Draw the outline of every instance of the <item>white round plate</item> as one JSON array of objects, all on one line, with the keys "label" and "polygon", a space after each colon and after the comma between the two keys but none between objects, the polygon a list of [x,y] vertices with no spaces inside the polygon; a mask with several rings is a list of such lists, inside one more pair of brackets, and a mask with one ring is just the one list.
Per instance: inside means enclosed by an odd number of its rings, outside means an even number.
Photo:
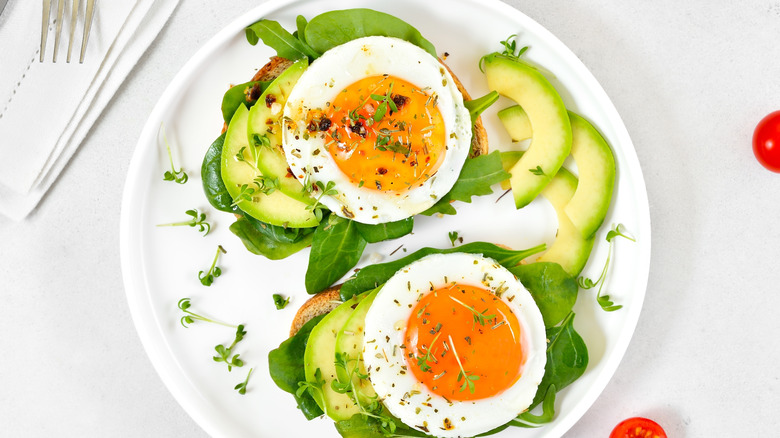
[{"label": "white round plate", "polygon": [[[324,0],[270,1],[243,15],[209,41],[182,69],[159,100],[140,137],[127,177],[121,216],[121,257],[126,291],[135,325],[157,372],[180,404],[208,433],[216,437],[251,437],[292,436],[339,436],[329,419],[304,420],[291,396],[277,388],[268,375],[267,353],[286,338],[293,315],[306,298],[303,281],[309,249],[277,262],[250,254],[228,228],[234,217],[211,208],[202,191],[199,171],[204,153],[222,129],[220,105],[223,94],[229,85],[248,81],[275,51],[262,45],[250,46],[244,36],[244,27],[262,18],[274,19],[292,31],[299,13],[309,18],[332,8],[333,2]],[[594,290],[580,291],[575,326],[589,347],[590,362],[585,375],[558,395],[556,420],[540,429],[507,429],[499,437],[558,437],[565,433],[598,397],[620,362],[636,325],[646,289],[650,254],[649,208],[642,173],[629,135],[609,98],[577,57],[549,32],[522,13],[498,1],[452,0],[444,7],[442,2],[352,0],[338,3],[340,8],[372,7],[402,18],[417,28],[441,53],[449,52],[448,63],[475,98],[489,92],[477,62],[485,54],[502,49],[499,42],[516,33],[519,45],[531,46],[524,56],[545,68],[568,107],[594,122],[614,149],[618,169],[613,202],[583,276],[598,278],[609,248],[604,237],[612,223],[622,223],[638,242],[618,239],[605,291],[624,308],[608,314],[597,307]],[[472,204],[457,203],[457,216],[416,218],[414,233],[400,239],[368,246],[359,266],[398,258],[424,246],[449,247],[448,231],[457,231],[465,242],[482,241],[502,243],[518,249],[553,242],[558,222],[552,209],[542,197],[521,210],[514,210],[511,194],[496,202],[502,190],[496,188],[496,194],[476,198]],[[192,298],[192,310],[234,324],[244,323],[248,334],[236,349],[247,365],[229,372],[224,364],[213,362],[214,345],[231,343],[235,330],[201,321],[183,329],[177,302],[182,297]],[[492,149],[509,149],[512,145],[494,113],[512,103],[503,98],[483,115]],[[214,230],[205,237],[190,227],[155,227],[159,224],[188,219],[184,211],[193,208],[206,212]],[[169,167],[161,126],[173,151],[175,162],[189,173],[190,181],[183,185],[163,181],[162,174]],[[220,259],[223,273],[211,287],[203,287],[197,273],[210,267],[218,244],[228,251]],[[288,308],[276,311],[272,299],[273,292],[293,297]],[[245,396],[232,388],[244,380],[250,367],[254,369]]]}]

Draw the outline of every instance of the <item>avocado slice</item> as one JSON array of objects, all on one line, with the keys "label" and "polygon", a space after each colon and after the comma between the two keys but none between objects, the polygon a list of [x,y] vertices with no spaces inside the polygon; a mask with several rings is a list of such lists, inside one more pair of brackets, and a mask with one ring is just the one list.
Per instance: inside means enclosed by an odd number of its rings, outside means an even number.
[{"label": "avocado slice", "polygon": [[613,153],[602,135],[585,119],[569,111],[573,138],[571,153],[577,165],[579,182],[575,193],[566,206],[565,211],[570,220],[585,238],[592,237],[604,221],[611,201],[616,171]]},{"label": "avocado slice", "polygon": [[305,192],[303,186],[288,169],[288,165],[282,147],[282,119],[284,107],[293,87],[308,66],[308,58],[303,58],[290,66],[266,88],[256,104],[250,109],[247,130],[248,139],[250,143],[254,142],[256,135],[259,139],[266,138],[258,148],[259,157],[257,167],[263,175],[273,178],[278,178],[280,185],[280,189],[284,194],[304,203],[313,204],[314,200],[309,194]]},{"label": "avocado slice", "polygon": [[571,128],[566,108],[557,92],[547,79],[535,68],[524,61],[494,53],[484,57],[482,62],[488,83],[488,87],[513,100],[524,109],[533,128],[533,138],[528,150],[510,171],[512,175],[510,181],[516,207],[522,208],[533,200],[552,179],[570,152],[572,139]]},{"label": "avocado slice", "polygon": [[[564,210],[577,189],[578,181],[576,177],[562,166],[541,193],[551,204],[556,212],[558,220],[558,228],[555,241],[537,261],[556,262],[569,274],[575,277],[581,272],[587,262],[596,237],[584,238],[568,217]],[[515,165],[524,153],[522,150],[502,153],[503,168],[508,169]]]},{"label": "avocado slice", "polygon": [[[244,105],[240,105],[232,118],[227,130],[222,151],[221,164],[221,175],[227,191],[234,200],[239,199],[243,184],[250,188],[256,188],[255,179],[264,175],[254,167],[247,135],[247,126],[249,111]],[[255,193],[247,200],[240,200],[237,204],[239,208],[249,215],[263,222],[279,226],[298,228],[312,227],[317,225],[318,221],[312,211],[306,209],[307,204],[286,195],[278,189],[269,194]],[[243,157],[244,162],[236,159],[239,154]]]},{"label": "avocado slice", "polygon": [[[590,238],[595,234],[606,216],[611,200],[616,172],[614,157],[610,148],[603,136],[585,119],[573,112],[569,111],[572,133],[572,143],[571,152],[579,172],[579,180],[576,191],[570,202],[565,207],[565,213],[584,238]],[[514,105],[499,111],[498,116],[513,141],[521,141],[532,137],[533,133],[527,114],[520,106]]]},{"label": "avocado slice", "polygon": [[[365,324],[365,320],[367,313],[380,289],[376,289],[368,294],[358,305],[340,331],[337,336],[335,348],[337,353],[344,354],[351,359],[359,360],[359,373],[366,374],[362,356]],[[360,399],[361,403],[369,403],[376,394],[370,381],[353,376],[353,383],[360,393],[365,396]],[[348,376],[345,370],[338,368],[337,373],[339,380],[346,381]]]},{"label": "avocado slice", "polygon": [[326,414],[336,421],[346,420],[360,412],[359,408],[348,394],[342,394],[332,390],[332,382],[337,379],[337,368],[335,364],[335,358],[337,337],[339,333],[365,295],[365,294],[354,296],[349,300],[341,304],[323,318],[311,332],[304,354],[304,368],[307,381],[312,382],[317,381],[316,375],[318,369],[324,382],[321,388],[321,398],[315,395],[314,398]]}]

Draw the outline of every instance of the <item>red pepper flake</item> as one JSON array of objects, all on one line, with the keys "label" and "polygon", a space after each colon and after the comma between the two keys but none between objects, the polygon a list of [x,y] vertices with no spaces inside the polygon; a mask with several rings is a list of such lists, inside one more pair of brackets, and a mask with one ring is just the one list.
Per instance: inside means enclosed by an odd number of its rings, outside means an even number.
[{"label": "red pepper flake", "polygon": [[276,100],[277,100],[275,96],[271,94],[267,94],[265,99],[265,103],[268,108],[271,108],[272,104],[276,102]]}]

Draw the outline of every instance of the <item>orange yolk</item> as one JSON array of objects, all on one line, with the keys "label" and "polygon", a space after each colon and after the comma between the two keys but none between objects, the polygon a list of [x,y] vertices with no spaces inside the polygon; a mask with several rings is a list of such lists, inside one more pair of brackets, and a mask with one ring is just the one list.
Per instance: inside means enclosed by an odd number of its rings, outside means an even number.
[{"label": "orange yolk", "polygon": [[434,393],[447,399],[464,401],[482,399],[499,394],[514,384],[519,378],[524,360],[519,322],[508,305],[489,291],[475,286],[455,284],[437,289],[423,297],[414,308],[406,327],[405,340],[407,365],[417,379]]},{"label": "orange yolk", "polygon": [[315,115],[309,122],[309,130],[326,131],[326,143],[329,152],[342,172],[357,186],[385,192],[403,192],[426,181],[437,171],[446,150],[446,130],[435,96],[404,80],[390,75],[380,75],[361,79],[342,90],[323,112]]}]

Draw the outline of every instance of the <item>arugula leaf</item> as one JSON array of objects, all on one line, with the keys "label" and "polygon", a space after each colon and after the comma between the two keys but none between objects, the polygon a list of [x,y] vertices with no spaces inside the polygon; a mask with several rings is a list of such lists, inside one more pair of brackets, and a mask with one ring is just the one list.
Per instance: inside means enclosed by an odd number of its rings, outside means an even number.
[{"label": "arugula leaf", "polygon": [[321,54],[331,48],[361,37],[370,36],[386,36],[399,38],[421,47],[433,56],[438,57],[434,46],[421,35],[419,31],[404,21],[391,15],[373,10],[356,8],[356,9],[337,10],[324,13],[312,18],[305,29],[305,39],[313,49]]},{"label": "arugula leaf", "polygon": [[539,386],[530,409],[542,402],[547,396],[548,388],[553,385],[560,391],[583,375],[587,367],[589,359],[587,347],[580,335],[573,328],[574,312],[570,312],[560,326],[546,329],[546,334],[549,341],[547,348],[547,362],[545,366],[545,373]]},{"label": "arugula leaf", "polygon": [[252,106],[271,82],[269,81],[251,81],[245,83],[232,86],[224,95],[222,100],[221,109],[225,123],[229,123],[238,107],[243,103],[248,109]]},{"label": "arugula leaf", "polygon": [[313,234],[312,246],[305,278],[305,285],[308,293],[314,294],[330,286],[357,264],[367,243],[365,239],[359,233],[355,222],[332,214],[327,219],[321,222]]},{"label": "arugula leaf", "polygon": [[450,191],[435,204],[421,214],[430,216],[437,213],[455,215],[457,210],[449,204],[453,201],[459,201],[470,203],[472,196],[487,195],[493,193],[491,186],[509,178],[511,175],[503,169],[500,152],[495,151],[491,153],[474,158],[467,159],[456,182]]},{"label": "arugula leaf", "polygon": [[292,35],[277,22],[275,21],[263,19],[249,26],[245,29],[247,41],[252,45],[256,45],[260,39],[268,46],[276,50],[278,56],[294,61],[308,56],[312,60],[318,58],[320,53],[315,52],[311,47]]},{"label": "arugula leaf", "polygon": [[248,216],[243,216],[230,226],[230,231],[242,240],[247,250],[255,254],[264,256],[271,260],[277,260],[285,258],[310,245],[313,237],[313,228],[294,229],[280,227],[264,223]]},{"label": "arugula leaf", "polygon": [[203,189],[207,199],[212,206],[218,210],[234,213],[239,210],[233,205],[233,200],[226,188],[221,176],[221,164],[222,150],[226,134],[222,133],[209,147],[204,157],[201,168],[201,176]]},{"label": "arugula leaf", "polygon": [[445,254],[457,252],[480,254],[494,259],[501,264],[508,267],[516,265],[525,258],[544,250],[547,245],[543,244],[526,250],[512,250],[499,247],[493,244],[482,242],[473,242],[455,248],[441,249],[426,247],[398,260],[368,266],[362,269],[342,285],[340,291],[341,299],[345,301],[355,295],[377,287],[385,282],[400,269],[413,262],[431,254]]},{"label": "arugula leaf", "polygon": [[558,264],[549,262],[536,262],[528,264],[508,268],[531,293],[542,314],[546,328],[554,326],[564,319],[571,311],[576,301],[578,293],[577,281],[571,276]]},{"label": "arugula leaf", "polygon": [[357,229],[361,236],[369,243],[374,243],[386,240],[396,239],[408,234],[412,231],[414,223],[413,216],[405,219],[394,222],[383,223],[374,225],[360,223],[356,223]]},{"label": "arugula leaf", "polygon": [[269,362],[269,372],[272,379],[277,386],[284,391],[294,395],[299,408],[309,420],[321,416],[323,412],[308,391],[303,391],[300,395],[296,394],[299,388],[298,382],[305,381],[304,358],[305,349],[311,331],[325,315],[320,315],[307,322],[295,335],[281,343],[279,347],[269,352],[268,358]]},{"label": "arugula leaf", "polygon": [[472,125],[474,124],[482,112],[498,100],[499,96],[498,91],[491,91],[491,92],[479,98],[470,100],[464,101],[464,105],[469,111]]}]

